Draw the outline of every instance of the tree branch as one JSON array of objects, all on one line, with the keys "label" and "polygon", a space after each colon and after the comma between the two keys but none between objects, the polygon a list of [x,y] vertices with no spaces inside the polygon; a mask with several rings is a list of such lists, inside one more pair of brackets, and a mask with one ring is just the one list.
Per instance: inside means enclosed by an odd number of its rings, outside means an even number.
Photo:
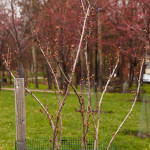
[{"label": "tree branch", "polygon": [[131,113],[134,107],[138,97],[140,90],[141,80],[143,68],[144,63],[145,59],[144,57],[141,64],[141,65],[139,77],[138,82],[138,88],[137,89],[135,98],[131,108],[129,112],[123,121],[120,125],[119,127],[113,136],[108,145],[107,150],[109,150],[111,144],[118,133],[123,125],[124,125],[125,122]]},{"label": "tree branch", "polygon": [[97,125],[95,138],[94,149],[95,150],[96,150],[96,146],[98,150],[98,135],[99,131],[100,117],[100,112],[103,98],[105,93],[112,78],[118,66],[119,62],[119,55],[115,66],[113,70],[113,71],[109,77],[109,79],[108,79],[102,94],[99,102],[98,109],[98,116]]}]

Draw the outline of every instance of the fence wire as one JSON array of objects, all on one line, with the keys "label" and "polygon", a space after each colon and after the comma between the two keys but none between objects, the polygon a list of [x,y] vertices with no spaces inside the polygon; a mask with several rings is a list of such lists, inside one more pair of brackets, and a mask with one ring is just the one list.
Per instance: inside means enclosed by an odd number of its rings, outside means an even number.
[{"label": "fence wire", "polygon": [[150,137],[150,94],[145,94],[147,93],[143,94],[143,97],[141,109],[141,113],[139,123],[139,127],[138,136],[140,136],[142,138]]},{"label": "fence wire", "polygon": [[[50,138],[36,138],[32,139],[30,138],[26,140],[26,150],[52,150],[52,143]],[[61,145],[60,150],[82,150],[82,141],[81,139],[73,138],[63,138],[61,142]],[[87,150],[93,150],[94,148],[94,140],[88,139],[87,140]],[[97,150],[107,150],[107,144],[99,143],[99,149]],[[117,146],[116,145],[112,145],[110,148],[110,150],[117,150]],[[18,144],[20,144],[16,142],[16,144],[15,149],[17,150]]]}]

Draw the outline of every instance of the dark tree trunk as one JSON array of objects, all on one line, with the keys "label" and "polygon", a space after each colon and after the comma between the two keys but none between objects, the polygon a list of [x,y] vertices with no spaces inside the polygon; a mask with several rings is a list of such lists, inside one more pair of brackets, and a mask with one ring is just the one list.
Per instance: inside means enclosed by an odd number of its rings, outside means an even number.
[{"label": "dark tree trunk", "polygon": [[129,88],[131,88],[133,83],[134,72],[134,68],[132,60],[132,58],[130,58],[130,67],[129,80]]},{"label": "dark tree trunk", "polygon": [[[135,77],[135,67],[137,67],[137,60],[135,57],[134,60],[130,60],[130,68],[129,81],[129,88],[131,88],[134,80],[136,79],[134,79]],[[143,71],[145,71],[145,69],[144,67]],[[144,66],[145,68],[145,64]],[[132,58],[131,57],[131,59],[132,59]]]},{"label": "dark tree trunk", "polygon": [[120,81],[121,89],[120,89],[122,93],[123,89],[123,69],[124,59],[122,55],[119,67],[119,73]]},{"label": "dark tree trunk", "polygon": [[1,79],[0,81],[0,92],[1,90]]},{"label": "dark tree trunk", "polygon": [[17,62],[17,67],[18,77],[21,78],[25,78],[25,69],[23,63],[22,57],[20,57],[22,56],[18,57]]},{"label": "dark tree trunk", "polygon": [[[2,80],[1,73],[0,73],[0,91],[1,91],[1,80]],[[1,72],[2,70],[0,69]],[[1,68],[1,67],[0,67]]]},{"label": "dark tree trunk", "polygon": [[97,88],[98,78],[98,64],[97,60],[98,52],[96,48],[95,55],[95,92],[97,92]]},{"label": "dark tree trunk", "polygon": [[[63,84],[64,78],[58,66],[57,69],[57,76],[58,82],[60,89],[63,89]],[[62,67],[62,66],[61,65],[61,67]]]},{"label": "dark tree trunk", "polygon": [[86,77],[85,70],[85,64],[84,55],[82,51],[80,55],[81,71],[81,88],[83,91],[86,83],[85,82],[85,75]]},{"label": "dark tree trunk", "polygon": [[1,59],[2,61],[1,50],[0,53],[0,90],[1,92],[1,87],[2,75],[1,73],[2,69],[2,63]]},{"label": "dark tree trunk", "polygon": [[9,75],[10,85],[12,85],[12,78],[10,72]]},{"label": "dark tree trunk", "polygon": [[3,66],[2,68],[2,83],[4,81],[5,75],[5,70]]},{"label": "dark tree trunk", "polygon": [[122,75],[121,79],[122,79],[121,85],[122,93],[125,93],[123,94],[127,93],[128,87],[128,70],[127,72],[128,62],[127,64],[126,59],[123,55],[122,58],[122,65],[120,69],[122,69]]},{"label": "dark tree trunk", "polygon": [[[66,94],[67,88],[68,87],[68,82],[65,79],[63,84],[63,89],[64,89],[64,91],[63,94]],[[69,78],[67,73],[67,67],[66,67],[66,63],[63,63],[63,70],[66,75],[67,78]],[[78,78],[78,75],[76,74],[76,80]],[[77,82],[77,81],[76,81]],[[76,84],[77,84],[77,83]]]},{"label": "dark tree trunk", "polygon": [[[1,74],[0,72],[0,90],[1,92],[1,87],[2,85],[1,86],[2,82],[1,84],[2,79]],[[0,71],[2,71],[1,69]]]},{"label": "dark tree trunk", "polygon": [[[95,47],[96,47],[95,52],[95,92],[97,92],[98,88],[97,86],[98,82],[98,43],[97,45],[98,41],[98,37],[96,40],[97,40]],[[98,33],[98,28],[96,28],[96,36],[99,36],[97,35]],[[98,19],[96,19],[97,21],[98,22]],[[97,16],[97,18],[98,18],[98,17]],[[97,24],[98,24],[99,23],[97,23]]]},{"label": "dark tree trunk", "polygon": [[52,89],[52,72],[51,74],[48,64],[47,67],[47,74],[48,84],[48,88],[51,89]]},{"label": "dark tree trunk", "polygon": [[37,65],[36,54],[36,50],[34,46],[32,46],[32,53],[33,63],[33,67],[35,79],[35,88],[38,88],[38,80],[37,69]]},{"label": "dark tree trunk", "polygon": [[[75,86],[77,89],[78,84],[79,86],[81,75],[79,69],[80,68],[79,63],[76,68],[75,79],[76,77],[75,82]],[[66,70],[66,69],[65,68],[65,70]]]},{"label": "dark tree trunk", "polygon": [[98,58],[97,56],[98,62],[98,76],[99,82],[98,82],[100,90],[101,92],[103,89],[103,62],[102,47],[102,25],[101,16],[101,12],[98,12],[97,15],[97,44],[98,56],[97,54]]}]

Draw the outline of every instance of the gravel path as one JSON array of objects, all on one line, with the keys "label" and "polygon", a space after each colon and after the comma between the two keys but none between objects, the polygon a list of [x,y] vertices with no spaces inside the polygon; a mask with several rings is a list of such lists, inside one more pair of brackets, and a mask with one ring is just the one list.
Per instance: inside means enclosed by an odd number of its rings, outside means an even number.
[{"label": "gravel path", "polygon": [[[29,89],[30,91],[35,92],[39,92],[44,93],[45,91],[45,90],[35,89]],[[14,91],[14,88],[1,88],[1,90],[3,90]],[[47,94],[48,93],[55,93],[55,91],[51,90],[46,90]],[[73,92],[69,92],[69,94],[76,94]],[[89,94],[87,93],[82,93],[85,94]],[[81,94],[79,93],[78,93],[79,95]],[[94,94],[93,92],[92,95]]]}]

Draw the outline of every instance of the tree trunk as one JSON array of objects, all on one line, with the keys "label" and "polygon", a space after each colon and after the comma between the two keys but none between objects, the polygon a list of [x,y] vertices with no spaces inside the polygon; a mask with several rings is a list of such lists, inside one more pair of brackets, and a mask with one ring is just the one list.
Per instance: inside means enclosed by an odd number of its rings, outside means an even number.
[{"label": "tree trunk", "polygon": [[122,85],[123,87],[122,88],[122,92],[123,94],[127,93],[128,86],[128,82],[129,81],[125,80]]},{"label": "tree trunk", "polygon": [[2,69],[1,70],[2,67],[0,63],[0,90],[1,92],[1,87],[2,75],[1,73]]},{"label": "tree trunk", "polygon": [[[97,86],[98,83],[98,44],[96,44],[95,57],[95,83]],[[97,87],[96,85],[95,88],[95,92],[97,92]],[[96,32],[97,32],[97,31],[96,30]]]},{"label": "tree trunk", "polygon": [[5,78],[5,70],[3,66],[2,68],[2,84],[4,82]]},{"label": "tree trunk", "polygon": [[119,72],[120,86],[120,92],[124,91],[123,90],[123,61],[124,63],[123,55],[120,59],[122,59],[120,61],[119,68]]},{"label": "tree trunk", "polygon": [[17,60],[17,67],[18,77],[21,78],[25,78],[25,69],[23,64],[22,57],[20,55]]},{"label": "tree trunk", "polygon": [[[134,77],[135,77],[135,68],[137,66],[137,61],[136,58],[134,58],[135,59],[130,61],[129,88],[131,88],[134,80]],[[144,68],[143,70],[145,70]],[[132,58],[131,58],[132,59]]]},{"label": "tree trunk", "polygon": [[58,82],[60,89],[63,89],[63,77],[60,70],[58,66],[57,66],[56,70],[57,68],[57,76]]},{"label": "tree trunk", "polygon": [[[37,65],[36,52],[35,46],[33,44],[32,47],[32,52],[33,64],[33,68],[35,79],[35,88],[38,88],[38,80],[37,69]],[[34,1],[32,0],[30,2],[30,10],[29,8],[30,12],[30,19],[32,19],[33,9],[33,5]],[[33,25],[32,21],[30,22],[31,28],[31,33],[33,37]],[[34,44],[34,38],[32,38],[32,43]]]},{"label": "tree trunk", "polygon": [[95,61],[96,53],[95,55],[96,51],[95,45],[93,45],[92,47],[91,45],[90,56],[91,56],[90,59],[91,64],[90,67],[91,74],[92,78],[91,83],[92,81],[92,87],[94,91],[96,91],[95,84],[95,72],[96,68],[95,70],[96,66],[95,68],[96,64],[96,59]]},{"label": "tree trunk", "polygon": [[85,80],[85,65],[83,52],[81,50],[80,56],[81,70],[81,89],[84,90],[85,82],[84,78]]},{"label": "tree trunk", "polygon": [[121,75],[121,89],[122,93],[126,93],[128,89],[128,79],[129,81],[128,77],[129,73],[128,66],[128,58],[124,56],[122,56],[121,67],[120,68],[122,72]]},{"label": "tree trunk", "polygon": [[47,64],[47,74],[48,84],[48,88],[51,89],[52,89],[52,75],[49,69],[49,66]]},{"label": "tree trunk", "polygon": [[0,51],[0,90],[1,92],[1,87],[2,77],[2,73],[1,75],[2,71],[2,60],[1,62],[2,58],[2,55]]},{"label": "tree trunk", "polygon": [[36,55],[36,51],[34,45],[32,47],[32,53],[33,63],[33,67],[35,79],[35,88],[38,88],[38,81],[37,68],[37,64]]},{"label": "tree trunk", "polygon": [[97,45],[98,51],[98,55],[96,56],[98,56],[97,60],[98,58],[98,64],[99,62],[98,69],[99,67],[98,71],[99,69],[98,73],[99,85],[100,91],[102,91],[103,83],[103,63],[102,48],[102,27],[101,16],[101,12],[98,12],[97,15],[97,29],[98,27],[97,34],[97,43],[98,47]]},{"label": "tree trunk", "polygon": [[[63,94],[66,94],[67,89],[68,85],[68,83],[64,78],[64,84],[63,82],[64,90]],[[66,63],[63,63],[63,70],[66,75],[67,78],[70,78],[68,76]],[[77,77],[77,76],[80,74],[76,75],[76,79]],[[79,83],[79,78],[78,81]]]},{"label": "tree trunk", "polygon": [[10,73],[9,74],[10,85],[12,85],[12,77]]},{"label": "tree trunk", "polygon": [[2,78],[1,77],[1,73],[0,76],[0,92],[1,90],[1,82]]}]

